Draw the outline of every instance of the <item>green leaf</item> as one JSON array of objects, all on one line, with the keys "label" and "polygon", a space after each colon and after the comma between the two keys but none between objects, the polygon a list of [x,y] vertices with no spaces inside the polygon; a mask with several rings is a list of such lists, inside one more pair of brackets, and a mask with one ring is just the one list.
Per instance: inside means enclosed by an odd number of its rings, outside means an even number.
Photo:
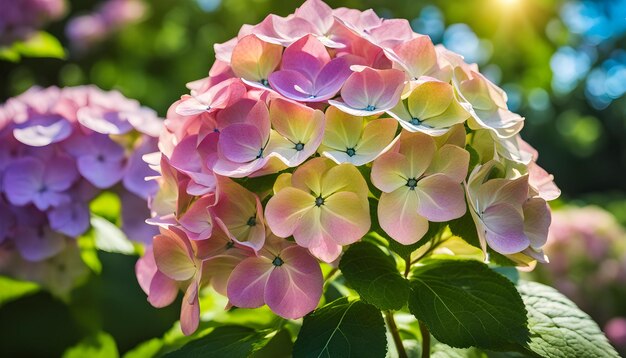
[{"label": "green leaf", "polygon": [[66,56],[65,51],[58,39],[52,35],[44,31],[40,31],[23,41],[17,42],[13,44],[13,49],[24,57],[42,57],[63,59]]},{"label": "green leaf", "polygon": [[135,249],[133,245],[126,237],[122,231],[115,225],[109,221],[99,216],[92,215],[91,220],[93,231],[95,246],[99,249],[107,252],[127,254],[131,255],[135,253]]},{"label": "green leaf", "polygon": [[458,260],[434,260],[428,260],[428,264],[414,269],[411,281],[411,293],[409,299],[409,310],[418,319],[425,323],[434,337],[441,342],[456,348],[467,348],[472,346],[496,350],[505,350],[528,341],[528,334],[526,314],[522,300],[514,286],[508,279],[492,270],[486,265],[478,261]]},{"label": "green leaf", "polygon": [[382,310],[399,310],[406,304],[408,297],[410,291],[408,281],[400,275],[393,257],[387,255],[372,243],[366,242],[360,242],[351,245],[342,257],[340,262],[339,267],[348,284],[357,291],[363,300],[374,305]]},{"label": "green leaf", "polygon": [[77,345],[66,350],[63,355],[63,358],[81,358],[85,357],[96,358],[115,358],[119,357],[118,350],[114,338],[105,332],[99,332],[84,339]]},{"label": "green leaf", "polygon": [[0,60],[5,60],[11,62],[19,62],[20,58],[21,58],[19,53],[12,47],[8,47],[4,46],[6,47],[0,47]]},{"label": "green leaf", "polygon": [[111,192],[106,191],[98,195],[95,199],[91,201],[90,206],[90,210],[94,215],[105,218],[112,222],[116,222],[119,218],[121,214],[121,201],[118,195]]},{"label": "green leaf", "polygon": [[531,339],[528,346],[532,352],[544,357],[619,357],[598,326],[587,314],[582,311],[572,302],[553,288],[537,283],[520,281],[518,289],[526,306]]},{"label": "green leaf", "polygon": [[468,348],[464,349],[460,348],[454,348],[439,342],[431,348],[431,358],[488,358],[487,354],[475,348]]},{"label": "green leaf", "polygon": [[269,330],[257,330],[253,328],[235,325],[227,325],[225,326],[217,327],[208,334],[198,339],[192,341],[177,350],[165,355],[165,357],[173,358],[178,357],[214,357],[219,358],[224,357],[235,358],[242,357],[240,358],[248,357],[254,352],[265,346],[273,336],[268,336]]},{"label": "green leaf", "polygon": [[35,283],[27,281],[22,281],[3,276],[0,276],[0,307],[6,303],[13,301],[23,296],[31,294],[36,292],[39,290],[39,286]]},{"label": "green leaf", "polygon": [[[469,212],[468,212],[462,217],[449,222],[449,228],[453,234],[460,237],[469,244],[481,248],[475,223]],[[488,247],[487,249],[490,261],[501,266],[516,266],[515,262],[514,262],[505,256],[494,251]],[[469,207],[468,210],[472,210]]]},{"label": "green leaf", "polygon": [[275,334],[264,347],[255,352],[251,356],[251,358],[269,358],[290,357],[293,349],[293,343],[291,335],[287,329],[282,329]]},{"label": "green leaf", "polygon": [[303,319],[303,324],[294,346],[293,357],[384,357],[387,351],[386,330],[381,312],[375,307],[359,300],[350,300],[344,297],[328,304],[308,315]]},{"label": "green leaf", "polygon": [[499,266],[494,266],[496,267],[491,267],[491,269],[500,274],[504,276],[508,279],[514,284],[517,284],[520,278],[520,276],[519,272],[516,267],[507,266],[503,267]]}]

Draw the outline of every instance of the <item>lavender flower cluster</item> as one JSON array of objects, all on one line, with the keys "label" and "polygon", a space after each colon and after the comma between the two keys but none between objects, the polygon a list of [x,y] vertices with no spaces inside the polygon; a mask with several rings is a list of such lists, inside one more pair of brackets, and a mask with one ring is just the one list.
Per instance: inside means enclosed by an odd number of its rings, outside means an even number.
[{"label": "lavender flower cluster", "polygon": [[30,263],[48,259],[62,252],[73,239],[85,233],[90,227],[90,201],[105,190],[117,193],[122,204],[122,229],[130,239],[137,241],[150,241],[155,231],[142,222],[149,215],[145,200],[156,191],[156,183],[144,179],[155,174],[142,159],[143,155],[157,150],[157,140],[162,122],[153,111],[115,91],[106,92],[92,86],[61,88],[56,87],[31,89],[19,96],[8,100],[0,109],[0,218],[0,250],[12,252]]}]

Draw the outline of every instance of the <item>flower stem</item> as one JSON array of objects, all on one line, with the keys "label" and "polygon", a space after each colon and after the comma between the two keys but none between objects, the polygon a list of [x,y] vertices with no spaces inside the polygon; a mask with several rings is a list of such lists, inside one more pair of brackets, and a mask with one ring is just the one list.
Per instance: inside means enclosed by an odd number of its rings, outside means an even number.
[{"label": "flower stem", "polygon": [[419,321],[420,330],[422,337],[422,358],[429,358],[430,356],[430,334],[426,325],[421,321]]},{"label": "flower stem", "polygon": [[389,311],[385,311],[385,317],[388,328],[393,338],[398,354],[398,358],[408,358],[407,354],[403,345],[402,340],[400,336],[399,331],[395,322],[394,317],[392,312],[388,310]]}]

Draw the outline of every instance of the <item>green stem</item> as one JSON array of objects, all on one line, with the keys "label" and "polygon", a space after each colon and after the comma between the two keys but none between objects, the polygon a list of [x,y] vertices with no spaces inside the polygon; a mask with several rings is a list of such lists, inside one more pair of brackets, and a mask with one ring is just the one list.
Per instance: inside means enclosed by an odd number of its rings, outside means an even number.
[{"label": "green stem", "polygon": [[430,334],[426,325],[421,321],[419,321],[420,330],[422,337],[422,358],[429,358],[430,356]]},{"label": "green stem", "polygon": [[391,311],[385,311],[385,317],[387,325],[392,336],[396,347],[399,358],[408,358],[407,354],[403,345],[402,340],[400,336],[399,331],[395,322],[393,314]]}]

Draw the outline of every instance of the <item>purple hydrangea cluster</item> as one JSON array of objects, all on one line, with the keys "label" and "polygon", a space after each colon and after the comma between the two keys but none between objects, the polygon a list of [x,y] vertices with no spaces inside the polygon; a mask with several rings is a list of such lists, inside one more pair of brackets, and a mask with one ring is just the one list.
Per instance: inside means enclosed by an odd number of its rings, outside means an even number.
[{"label": "purple hydrangea cluster", "polygon": [[8,100],[0,109],[0,219],[0,250],[13,251],[23,259],[32,262],[46,260],[62,252],[70,241],[86,232],[90,227],[90,201],[105,190],[118,194],[122,208],[122,229],[130,239],[141,242],[151,240],[155,230],[143,223],[149,213],[145,203],[147,198],[156,191],[156,183],[144,179],[155,174],[142,159],[143,155],[157,150],[157,139],[162,123],[154,111],[141,106],[137,101],[128,99],[116,91],[106,92],[92,86],[62,88],[33,88],[19,96]]},{"label": "purple hydrangea cluster", "polygon": [[0,0],[0,45],[5,44],[9,44],[16,40],[24,39],[34,31],[40,28],[48,22],[59,18],[65,13],[66,5],[64,0]]},{"label": "purple hydrangea cluster", "polygon": [[107,0],[98,8],[94,12],[74,17],[69,21],[66,27],[66,33],[71,42],[72,47],[80,51],[85,50],[108,37],[114,32],[128,25],[141,20],[146,12],[146,6],[142,0]]}]

